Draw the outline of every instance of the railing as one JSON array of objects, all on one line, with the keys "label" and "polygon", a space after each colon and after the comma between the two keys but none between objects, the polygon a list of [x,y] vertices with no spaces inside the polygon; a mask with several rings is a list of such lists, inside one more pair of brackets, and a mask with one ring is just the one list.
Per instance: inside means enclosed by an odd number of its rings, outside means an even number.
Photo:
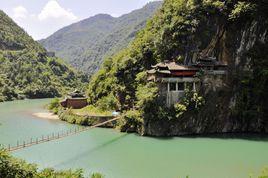
[{"label": "railing", "polygon": [[109,120],[89,127],[79,127],[72,129],[55,133],[50,134],[45,136],[44,135],[40,137],[34,138],[32,138],[27,141],[20,141],[22,142],[17,141],[17,144],[13,146],[9,144],[7,145],[6,150],[11,152],[14,151],[29,147],[43,143],[51,141],[56,140],[70,136],[86,131],[90,129],[98,127],[106,124],[117,120],[119,118],[114,118]]}]

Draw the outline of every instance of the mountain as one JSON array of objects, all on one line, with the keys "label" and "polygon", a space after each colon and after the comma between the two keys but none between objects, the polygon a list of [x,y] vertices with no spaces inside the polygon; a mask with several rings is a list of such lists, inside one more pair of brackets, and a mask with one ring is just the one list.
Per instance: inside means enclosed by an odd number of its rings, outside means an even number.
[{"label": "mountain", "polygon": [[62,58],[76,68],[90,74],[96,73],[104,58],[113,54],[129,44],[130,41],[133,40],[137,32],[145,26],[147,19],[151,17],[160,6],[161,6],[162,2],[151,2],[141,9],[132,12],[117,18],[111,16],[106,14],[100,14],[81,21],[61,29],[46,39],[41,40],[40,42],[47,50],[56,52],[56,55]]},{"label": "mountain", "polygon": [[0,101],[27,98],[38,98],[59,96],[77,86],[82,86],[82,75],[79,74],[73,69],[56,57],[49,57],[47,52],[39,43],[35,41],[21,28],[10,18],[2,11],[0,9]]},{"label": "mountain", "polygon": [[[90,103],[102,108],[121,111],[122,115],[118,123],[122,131],[135,131],[142,135],[165,136],[195,134],[228,133],[268,133],[268,44],[268,2],[264,0],[257,1],[249,0],[241,1],[233,0],[223,1],[219,0],[211,1],[187,0],[165,0],[161,9],[148,23],[144,30],[140,32],[130,46],[110,58],[105,60],[100,70],[93,76],[88,88],[88,94]],[[168,108],[163,103],[159,95],[159,89],[156,83],[147,81],[147,71],[153,65],[167,60],[176,62],[180,64],[189,65],[197,56],[200,61],[204,57],[215,60],[219,64],[227,64],[226,75],[205,73],[201,70],[197,75],[200,80],[200,87],[197,93],[185,90],[185,95],[179,102]]]}]

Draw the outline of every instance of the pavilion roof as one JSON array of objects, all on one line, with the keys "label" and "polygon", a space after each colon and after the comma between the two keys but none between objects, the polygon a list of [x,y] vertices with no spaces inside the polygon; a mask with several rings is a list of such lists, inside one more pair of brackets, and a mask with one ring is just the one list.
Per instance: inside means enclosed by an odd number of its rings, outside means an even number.
[{"label": "pavilion roof", "polygon": [[157,64],[153,66],[152,67],[152,68],[157,69],[162,68],[162,70],[174,71],[175,70],[197,70],[199,69],[190,66],[180,65],[175,62],[162,62]]}]

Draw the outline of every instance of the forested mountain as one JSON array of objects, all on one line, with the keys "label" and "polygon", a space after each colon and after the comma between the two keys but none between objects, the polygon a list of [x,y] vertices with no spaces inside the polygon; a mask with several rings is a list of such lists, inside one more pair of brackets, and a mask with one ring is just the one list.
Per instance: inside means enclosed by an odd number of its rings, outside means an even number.
[{"label": "forested mountain", "polygon": [[82,86],[81,82],[82,76],[78,75],[76,71],[65,64],[60,59],[53,57],[48,57],[46,51],[39,43],[34,41],[30,36],[2,11],[0,9],[0,101],[10,100],[27,97],[28,98],[35,98],[59,96],[68,90],[77,86]]},{"label": "forested mountain", "polygon": [[129,44],[129,43],[135,36],[137,32],[145,26],[147,19],[151,17],[160,6],[162,2],[153,2],[148,4],[143,8],[117,18],[111,16],[106,14],[100,14],[81,21],[66,27],[56,32],[46,39],[39,41],[47,50],[56,52],[56,55],[62,58],[76,68],[90,74],[92,74],[97,71],[106,56],[113,54]]},{"label": "forested mountain", "polygon": [[[144,30],[139,33],[133,43],[127,48],[105,61],[98,73],[91,80],[88,91],[91,103],[103,107],[120,110],[123,114],[120,124],[122,130],[135,131],[141,134],[161,136],[190,134],[207,133],[238,132],[268,132],[268,54],[268,5],[266,0],[255,1],[251,0],[230,0],[226,1],[220,0],[165,0],[161,9],[149,22]],[[201,84],[199,93],[186,94],[182,100],[171,108],[167,108],[158,99],[158,89],[155,83],[146,81],[147,76],[146,72],[152,65],[165,60],[176,61],[182,64],[187,64],[188,59],[193,57],[196,52],[200,54],[215,58],[218,62],[225,62],[228,66],[227,74],[222,76],[209,76],[199,73]]]}]

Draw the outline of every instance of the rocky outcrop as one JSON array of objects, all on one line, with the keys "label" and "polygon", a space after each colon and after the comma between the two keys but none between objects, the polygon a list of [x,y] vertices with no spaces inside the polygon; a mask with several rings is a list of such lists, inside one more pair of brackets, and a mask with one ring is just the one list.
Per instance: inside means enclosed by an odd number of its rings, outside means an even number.
[{"label": "rocky outcrop", "polygon": [[[229,22],[223,25],[219,25],[221,35],[215,34],[217,39],[213,38],[207,49],[203,53],[209,53],[213,51],[218,60],[228,64],[228,73],[224,76],[203,76],[202,81],[201,92],[204,97],[206,102],[204,107],[197,113],[190,111],[184,114],[184,117],[178,120],[145,120],[143,126],[142,132],[140,134],[144,135],[161,136],[168,136],[194,134],[221,133],[239,133],[243,132],[268,133],[268,101],[265,92],[268,88],[268,81],[263,72],[267,71],[268,51],[268,20],[260,17],[256,19],[252,19],[245,21]],[[213,50],[210,49],[212,45]]]}]

